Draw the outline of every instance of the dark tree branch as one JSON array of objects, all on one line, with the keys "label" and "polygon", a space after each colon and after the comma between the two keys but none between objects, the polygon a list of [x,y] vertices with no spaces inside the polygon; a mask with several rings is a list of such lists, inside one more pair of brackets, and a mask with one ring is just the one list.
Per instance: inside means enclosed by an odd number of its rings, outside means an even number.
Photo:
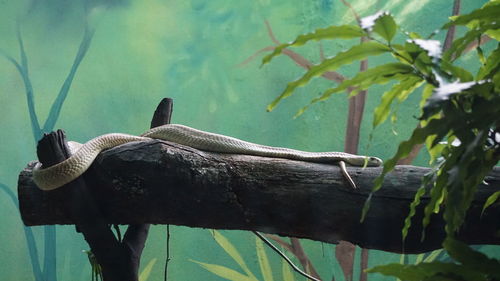
[{"label": "dark tree branch", "polygon": [[[337,166],[263,157],[209,153],[180,145],[154,140],[146,142],[131,143],[105,151],[98,157],[85,177],[88,185],[108,223],[127,224],[149,223],[181,225],[206,228],[251,230],[334,243],[345,240],[364,247],[396,252],[416,253],[440,248],[445,234],[441,217],[435,216],[426,231],[426,240],[420,242],[422,211],[418,209],[404,247],[401,240],[401,230],[415,192],[420,186],[422,177],[429,169],[410,166],[400,166],[387,176],[383,188],[373,196],[371,208],[364,223],[359,222],[362,207],[371,190],[373,180],[380,174],[382,168],[370,168],[348,167],[350,174],[360,188],[356,191],[346,184]],[[64,211],[61,201],[37,189],[31,180],[31,163],[19,176],[19,198],[23,221],[28,225],[53,224],[72,224],[76,222]],[[494,236],[499,226],[500,206],[492,206],[480,217],[482,207],[487,197],[500,188],[500,168],[496,168],[486,180],[490,185],[480,187],[459,237],[469,244],[500,244],[500,238]],[[422,201],[422,207],[430,200],[426,196]]]}]

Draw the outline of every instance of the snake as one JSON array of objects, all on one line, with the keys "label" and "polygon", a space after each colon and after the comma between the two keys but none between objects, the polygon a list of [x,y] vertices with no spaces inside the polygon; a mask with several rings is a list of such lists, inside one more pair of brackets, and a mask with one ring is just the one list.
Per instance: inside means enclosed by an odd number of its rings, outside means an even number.
[{"label": "snake", "polygon": [[167,141],[209,152],[250,155],[263,157],[280,158],[318,163],[336,163],[340,165],[342,172],[352,186],[356,187],[345,168],[346,163],[353,166],[382,166],[382,160],[376,157],[358,155],[341,152],[311,152],[279,147],[268,146],[249,142],[228,136],[204,131],[178,124],[168,124],[153,128],[138,136],[120,133],[112,133],[99,136],[90,140],[83,145],[76,142],[68,142],[71,156],[60,163],[45,168],[40,162],[36,163],[33,169],[33,179],[38,188],[47,191],[56,189],[72,181],[82,175],[91,165],[100,152],[126,143],[148,141],[155,139]]}]

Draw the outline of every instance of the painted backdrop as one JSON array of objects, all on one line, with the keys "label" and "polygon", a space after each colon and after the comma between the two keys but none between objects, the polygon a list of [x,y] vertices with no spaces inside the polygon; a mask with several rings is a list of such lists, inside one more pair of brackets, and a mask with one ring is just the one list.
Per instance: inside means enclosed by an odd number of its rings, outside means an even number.
[{"label": "painted backdrop", "polygon": [[[333,54],[348,47],[343,42],[313,43],[296,50],[298,57],[281,56],[260,69],[260,58],[277,42],[287,42],[299,35],[327,25],[354,22],[353,10],[361,16],[367,16],[379,10],[390,10],[400,25],[423,34],[429,34],[443,24],[451,13],[453,2],[446,0],[349,0],[265,0],[253,1],[149,0],[145,1],[97,0],[64,1],[60,0],[2,0],[0,4],[0,197],[0,280],[90,280],[91,269],[84,251],[89,248],[71,226],[25,228],[20,220],[16,196],[16,182],[19,171],[30,161],[36,158],[35,145],[42,132],[62,127],[71,139],[82,142],[100,134],[115,132],[138,134],[147,129],[155,107],[164,96],[175,100],[173,122],[228,135],[259,143],[315,151],[343,151],[348,103],[345,94],[337,95],[326,102],[315,105],[299,118],[292,118],[296,111],[333,82],[319,78],[282,103],[271,114],[265,111],[266,106],[293,80],[304,72],[299,59],[317,63],[323,54]],[[193,261],[214,263],[238,270],[238,266],[215,241],[211,231],[171,226],[169,280],[223,280]],[[359,153],[386,158],[392,155],[398,142],[406,138],[415,125],[418,112],[418,98],[412,98],[399,106],[399,120],[383,125],[372,133],[372,111],[379,101],[382,87],[369,90],[361,131]],[[143,279],[162,280],[166,255],[166,226],[153,226],[142,259]],[[332,245],[302,240],[305,251],[318,273],[326,280],[344,280],[344,273]],[[221,231],[233,243],[256,276],[261,280],[254,236],[247,232]],[[421,256],[404,257],[370,250],[368,266],[404,260],[411,263]],[[274,280],[282,280],[281,259],[266,249],[274,274]],[[482,1],[462,1],[461,12],[468,12],[486,2]],[[360,249],[355,252],[353,279],[358,281],[360,273]],[[359,70],[359,64],[355,64],[341,74],[351,77]],[[498,248],[485,246],[481,248],[498,258],[500,253]],[[428,165],[424,152],[415,159],[415,165]],[[465,64],[475,64],[476,56],[466,55]],[[370,275],[368,280],[385,280],[382,276]],[[445,34],[438,34],[438,38],[443,39]]]}]

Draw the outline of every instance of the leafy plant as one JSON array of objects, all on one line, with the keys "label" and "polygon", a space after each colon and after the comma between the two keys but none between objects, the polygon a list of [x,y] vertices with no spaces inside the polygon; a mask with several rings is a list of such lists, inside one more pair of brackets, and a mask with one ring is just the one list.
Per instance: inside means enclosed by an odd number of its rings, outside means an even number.
[{"label": "leafy plant", "polygon": [[[298,79],[289,83],[285,89],[267,108],[270,112],[284,99],[292,95],[296,89],[309,83],[314,77],[318,77],[356,61],[379,55],[390,55],[394,61],[373,67],[349,79],[344,79],[334,87],[326,90],[297,112],[296,116],[303,114],[312,104],[326,100],[336,93],[347,91],[352,96],[374,85],[391,83],[391,88],[382,95],[381,102],[374,112],[373,128],[386,121],[391,114],[391,107],[405,101],[410,94],[421,93],[419,122],[409,139],[400,144],[395,155],[384,163],[383,172],[377,179],[363,210],[362,220],[369,209],[372,194],[381,188],[385,176],[418,145],[426,144],[434,169],[423,179],[421,188],[416,193],[402,232],[404,241],[421,198],[430,193],[430,199],[424,209],[422,240],[432,214],[442,213],[445,220],[447,237],[443,245],[453,259],[459,263],[446,263],[429,260],[415,265],[391,265],[374,268],[369,272],[378,272],[407,280],[498,280],[498,272],[491,268],[499,262],[488,258],[453,239],[463,222],[476,190],[485,177],[500,160],[500,75],[498,71],[500,67],[500,24],[497,20],[500,10],[500,0],[493,0],[468,14],[452,17],[441,29],[448,29],[463,25],[469,29],[444,51],[439,41],[431,39],[435,34],[425,38],[416,33],[403,32],[402,36],[397,36],[399,27],[389,12],[382,12],[360,19],[360,27],[352,25],[335,26],[319,29],[311,33],[299,36],[291,43],[281,44],[262,60],[262,64],[268,63],[286,48],[300,46],[314,40],[357,38],[366,37],[369,41],[362,41],[349,49],[308,68],[307,72]],[[465,69],[460,66],[459,60],[464,53],[475,48],[480,66],[476,69]],[[499,190],[484,203],[483,212],[500,198]],[[486,41],[491,41],[492,51],[487,52],[480,46]],[[471,265],[477,265],[478,260],[492,266],[473,269]],[[467,259],[466,255],[476,257],[477,261]],[[406,37],[403,42],[395,43],[401,37]]]},{"label": "leafy plant", "polygon": [[463,243],[448,237],[443,244],[449,255],[459,263],[433,261],[433,262],[425,261],[414,265],[392,264],[378,266],[368,270],[368,272],[375,273],[379,273],[391,276],[395,276],[403,280],[411,281],[428,280],[452,280],[475,281],[500,280],[500,261],[498,260],[489,258],[485,255],[472,249]]},{"label": "leafy plant", "polygon": [[[448,51],[442,52],[439,41],[430,39],[434,34],[425,39],[415,33],[403,33],[408,38],[400,44],[393,42],[398,26],[390,14],[384,11],[361,19],[361,27],[347,25],[317,30],[310,34],[298,36],[293,42],[281,45],[263,59],[263,64],[268,63],[286,47],[302,45],[311,40],[366,37],[371,41],[362,42],[312,67],[299,79],[289,83],[281,95],[268,106],[268,110],[272,110],[285,98],[291,95],[297,88],[306,84],[313,78],[351,63],[372,56],[390,54],[395,61],[373,67],[325,91],[297,113],[302,114],[311,104],[326,100],[332,95],[349,89],[353,95],[376,84],[393,83],[391,89],[383,94],[381,104],[375,109],[373,127],[377,126],[387,119],[392,104],[406,100],[408,96],[423,86],[419,124],[408,140],[401,143],[395,155],[384,163],[382,175],[376,180],[373,193],[380,189],[385,175],[393,169],[399,159],[406,157],[414,146],[425,143],[437,167],[427,181],[431,187],[423,186],[414,199],[413,211],[422,195],[430,192],[431,199],[425,209],[424,226],[428,224],[432,214],[443,208],[447,233],[452,236],[461,225],[476,189],[500,158],[500,93],[500,73],[500,45],[487,56],[478,43],[476,49],[481,65],[474,74],[455,64],[465,49],[483,36],[489,36],[497,42],[500,35],[500,22],[496,21],[500,10],[500,1],[495,0],[468,14],[454,17],[442,29],[457,25],[466,26],[470,30],[454,41]],[[363,214],[367,213],[370,203],[371,195],[366,202]],[[499,195],[495,194],[488,201],[488,206]]]},{"label": "leafy plant", "polygon": [[[248,267],[240,253],[230,241],[218,231],[213,230],[212,233],[215,240],[218,244],[239,266],[243,273],[227,267],[215,264],[211,264],[193,260],[190,261],[198,264],[205,269],[214,274],[228,280],[237,281],[256,281],[260,280],[267,281],[274,281],[274,275],[262,241],[256,237],[256,251],[262,279],[258,279],[254,273]],[[287,263],[283,260],[281,269],[282,281],[295,281],[295,278]]]},{"label": "leafy plant", "polygon": [[[439,249],[433,251],[429,253],[426,253],[418,254],[413,265],[417,265],[423,262],[424,263],[428,263],[436,261],[442,255],[443,251],[443,249]],[[409,264],[405,264],[405,258],[408,256],[404,254],[401,254],[400,260],[399,264],[403,266]],[[397,281],[402,281],[398,277]],[[395,276],[397,275],[392,275]]]}]

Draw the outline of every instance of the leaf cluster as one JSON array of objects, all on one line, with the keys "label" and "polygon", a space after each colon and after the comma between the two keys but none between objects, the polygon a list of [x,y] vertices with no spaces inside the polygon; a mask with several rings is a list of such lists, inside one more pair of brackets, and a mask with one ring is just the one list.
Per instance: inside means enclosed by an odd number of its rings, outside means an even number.
[{"label": "leaf cluster", "polygon": [[[382,187],[385,175],[394,169],[399,160],[407,157],[415,146],[425,144],[435,168],[425,177],[410,206],[410,212],[402,230],[403,240],[406,236],[417,207],[425,194],[431,197],[424,209],[423,227],[427,226],[433,214],[440,214],[445,218],[447,239],[443,244],[448,251],[465,250],[464,246],[452,240],[462,224],[477,188],[500,159],[500,45],[497,41],[500,37],[500,0],[493,0],[468,14],[452,17],[441,29],[447,29],[453,26],[464,26],[468,30],[453,42],[448,50],[443,50],[439,41],[432,39],[434,33],[425,39],[417,33],[401,32],[400,36],[396,36],[400,28],[388,12],[381,12],[362,19],[359,27],[352,25],[329,27],[298,37],[293,42],[281,45],[263,59],[262,64],[268,63],[285,48],[304,45],[307,41],[328,39],[365,38],[361,42],[313,66],[297,80],[290,82],[282,93],[267,108],[271,111],[285,98],[293,94],[296,89],[309,83],[312,78],[321,76],[328,71],[334,71],[353,62],[388,53],[394,61],[373,67],[326,90],[297,113],[302,114],[311,104],[328,99],[332,94],[347,92],[352,95],[378,84],[390,84],[389,90],[382,94],[381,101],[374,111],[373,128],[377,127],[389,117],[393,106],[405,101],[410,94],[421,94],[419,122],[409,139],[400,143],[395,155],[384,162],[383,172],[375,181],[372,194]],[[423,264],[420,268],[391,266],[391,274],[407,280],[429,280],[434,267],[455,270],[456,264]],[[476,69],[459,67],[458,62],[465,52],[474,48],[481,66]],[[483,211],[500,197],[500,191],[496,191],[485,203]],[[481,48],[484,38],[488,38],[492,51],[486,52]],[[371,194],[363,207],[363,217],[370,208]],[[471,273],[472,279],[465,277],[457,280],[494,280],[481,278]],[[431,280],[456,280],[440,272],[440,278]],[[415,275],[396,275],[398,270]],[[402,42],[395,42],[395,38],[403,38]],[[457,260],[463,256],[453,255]]]},{"label": "leaf cluster", "polygon": [[368,270],[371,273],[378,273],[390,276],[394,276],[402,280],[411,281],[427,280],[460,281],[477,281],[500,280],[500,261],[495,259],[488,258],[487,256],[452,238],[447,238],[442,245],[450,256],[457,263],[451,262],[434,261],[430,262],[426,261],[411,265],[397,264],[392,264],[377,266]]},{"label": "leaf cluster", "polygon": [[[393,169],[399,159],[406,157],[415,145],[426,144],[433,160],[438,168],[424,181],[426,185],[418,192],[414,203],[429,191],[432,199],[426,208],[425,225],[432,213],[437,213],[443,205],[449,235],[454,233],[460,226],[477,187],[500,158],[500,92],[500,46],[497,41],[500,34],[500,22],[496,19],[500,11],[500,1],[492,1],[469,14],[454,17],[441,28],[445,29],[456,24],[470,28],[466,34],[455,40],[449,49],[443,52],[439,40],[424,39],[418,34],[405,32],[406,40],[401,43],[392,42],[399,28],[392,16],[386,11],[361,19],[361,28],[353,25],[334,26],[299,36],[293,42],[280,45],[262,60],[263,64],[268,63],[287,47],[300,46],[311,40],[338,39],[364,37],[368,39],[313,66],[300,78],[288,84],[285,90],[267,108],[272,110],[285,98],[293,94],[296,89],[309,83],[312,78],[359,60],[386,53],[391,55],[395,61],[373,67],[324,91],[320,96],[312,99],[311,103],[327,100],[331,95],[346,91],[353,95],[374,85],[391,83],[390,89],[382,94],[381,101],[374,113],[373,127],[378,126],[388,118],[393,104],[402,102],[419,88],[423,88],[420,105],[421,111],[419,123],[408,140],[401,143],[395,155],[384,163],[383,173],[376,181],[373,192],[381,188],[385,175]],[[487,54],[477,45],[476,49],[481,62],[480,68],[472,72],[454,64],[466,48],[485,35],[490,36],[497,44],[496,49]],[[500,195],[496,194],[488,201],[490,205]],[[366,204],[364,214],[368,209],[370,198]],[[307,106],[298,112],[303,113]]]}]

